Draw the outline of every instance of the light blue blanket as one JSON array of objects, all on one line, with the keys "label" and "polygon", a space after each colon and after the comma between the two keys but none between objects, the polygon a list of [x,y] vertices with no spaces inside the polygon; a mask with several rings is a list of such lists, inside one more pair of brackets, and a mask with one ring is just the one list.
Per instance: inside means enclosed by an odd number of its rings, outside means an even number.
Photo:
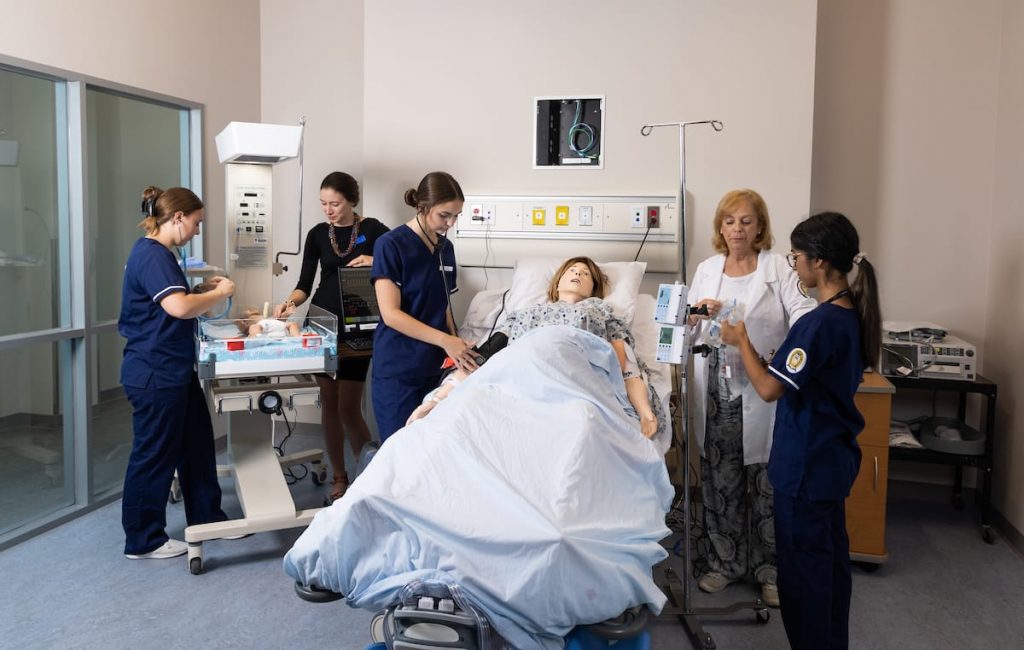
[{"label": "light blue blanket", "polygon": [[576,625],[604,621],[639,603],[660,611],[666,599],[651,579],[651,567],[667,555],[658,541],[670,533],[663,521],[674,494],[661,455],[624,409],[629,406],[616,357],[608,342],[573,327],[557,326],[534,330],[494,357],[428,415],[392,436],[339,502],[319,513],[283,560],[286,573],[298,581],[345,593],[351,605],[378,610],[395,603],[399,589],[414,579],[456,583],[514,648],[561,648],[561,638]]}]

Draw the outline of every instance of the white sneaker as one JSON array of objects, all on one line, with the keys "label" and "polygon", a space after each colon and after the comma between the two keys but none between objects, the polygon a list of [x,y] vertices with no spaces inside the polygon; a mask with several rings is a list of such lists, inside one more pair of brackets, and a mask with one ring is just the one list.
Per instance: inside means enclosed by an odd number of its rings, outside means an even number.
[{"label": "white sneaker", "polygon": [[708,593],[714,593],[719,592],[734,581],[730,579],[718,572],[708,572],[699,579],[698,585],[701,590]]},{"label": "white sneaker", "polygon": [[125,554],[126,558],[135,560],[142,559],[166,559],[180,556],[187,552],[188,546],[185,542],[173,539],[169,539],[164,545],[150,552],[143,554]]},{"label": "white sneaker", "polygon": [[780,604],[778,590],[776,585],[767,583],[762,585],[762,600],[768,607],[779,608]]}]

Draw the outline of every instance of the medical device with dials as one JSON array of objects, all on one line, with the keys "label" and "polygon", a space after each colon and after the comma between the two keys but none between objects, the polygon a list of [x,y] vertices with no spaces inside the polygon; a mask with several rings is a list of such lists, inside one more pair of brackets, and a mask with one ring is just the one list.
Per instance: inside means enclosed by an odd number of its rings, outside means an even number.
[{"label": "medical device with dials", "polygon": [[930,323],[907,323],[885,322],[883,326],[881,365],[882,374],[893,376],[975,381],[977,353],[975,346],[957,337],[947,334],[945,329]]}]

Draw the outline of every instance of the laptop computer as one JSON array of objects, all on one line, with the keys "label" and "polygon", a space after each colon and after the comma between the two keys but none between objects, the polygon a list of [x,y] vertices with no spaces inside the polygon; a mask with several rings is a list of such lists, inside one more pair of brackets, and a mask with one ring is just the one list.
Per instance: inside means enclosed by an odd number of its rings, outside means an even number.
[{"label": "laptop computer", "polygon": [[338,328],[340,341],[351,349],[360,350],[372,350],[374,333],[380,321],[380,313],[374,289],[371,280],[371,267],[359,267],[357,268],[339,268],[338,279],[342,306]]}]

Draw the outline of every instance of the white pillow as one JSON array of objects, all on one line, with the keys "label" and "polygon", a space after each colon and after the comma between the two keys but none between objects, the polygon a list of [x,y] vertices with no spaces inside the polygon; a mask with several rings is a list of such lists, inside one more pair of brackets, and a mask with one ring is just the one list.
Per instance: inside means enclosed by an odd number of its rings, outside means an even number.
[{"label": "white pillow", "polygon": [[[524,258],[516,261],[512,282],[506,302],[506,311],[525,308],[548,301],[547,290],[554,275],[566,258]],[[604,300],[609,304],[615,314],[627,323],[631,323],[635,314],[637,297],[646,267],[646,262],[597,262],[599,266],[608,279]]]}]

